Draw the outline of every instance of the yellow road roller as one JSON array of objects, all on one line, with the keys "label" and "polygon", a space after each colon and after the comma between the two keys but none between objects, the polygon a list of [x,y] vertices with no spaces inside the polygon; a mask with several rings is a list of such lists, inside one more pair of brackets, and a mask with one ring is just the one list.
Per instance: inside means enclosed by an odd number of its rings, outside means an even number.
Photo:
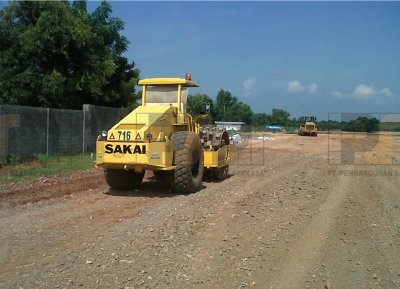
[{"label": "yellow road roller", "polygon": [[204,175],[221,180],[227,175],[230,163],[234,162],[235,152],[235,146],[229,143],[229,136],[227,131],[208,127],[200,127],[186,110],[188,89],[199,86],[191,79],[191,75],[187,74],[185,78],[150,78],[140,80],[138,84],[142,87],[142,94],[141,105],[131,112],[107,131],[103,131],[97,138],[96,147],[96,167],[104,169],[106,181],[112,189],[121,190],[130,190],[138,188],[142,182],[146,170],[153,171],[155,178],[168,183],[173,191],[184,194],[196,192],[200,187]]}]

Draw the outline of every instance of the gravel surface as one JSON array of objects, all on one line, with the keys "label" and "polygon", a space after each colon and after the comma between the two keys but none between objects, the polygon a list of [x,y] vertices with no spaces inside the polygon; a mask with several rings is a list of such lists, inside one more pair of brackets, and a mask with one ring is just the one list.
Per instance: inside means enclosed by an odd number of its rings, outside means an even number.
[{"label": "gravel surface", "polygon": [[373,166],[374,170],[392,170],[399,175],[353,176],[346,173],[357,170],[369,170],[372,166],[334,166],[328,164],[327,135],[321,135],[316,138],[293,136],[276,136],[274,141],[254,141],[240,146],[240,164],[232,165],[229,177],[221,182],[206,182],[199,192],[188,195],[175,195],[147,173],[141,189],[124,193],[109,189],[100,170],[94,169],[0,187],[0,288],[211,288],[400,288],[400,166]]}]

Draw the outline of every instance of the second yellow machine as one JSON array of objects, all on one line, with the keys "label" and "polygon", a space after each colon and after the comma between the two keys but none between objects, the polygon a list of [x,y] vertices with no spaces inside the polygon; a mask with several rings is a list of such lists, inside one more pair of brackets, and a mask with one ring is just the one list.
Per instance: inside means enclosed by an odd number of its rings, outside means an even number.
[{"label": "second yellow machine", "polygon": [[234,147],[229,142],[229,136],[226,131],[208,128],[201,128],[186,111],[188,88],[198,86],[191,78],[190,74],[183,78],[153,78],[140,80],[139,85],[143,86],[142,95],[142,104],[107,131],[103,131],[97,138],[96,151],[96,166],[104,169],[106,179],[111,188],[119,190],[125,190],[134,189],[140,186],[146,170],[151,170],[157,178],[169,183],[173,191],[180,193],[192,193],[199,189],[205,172],[218,179],[222,179],[226,174],[234,156]]}]

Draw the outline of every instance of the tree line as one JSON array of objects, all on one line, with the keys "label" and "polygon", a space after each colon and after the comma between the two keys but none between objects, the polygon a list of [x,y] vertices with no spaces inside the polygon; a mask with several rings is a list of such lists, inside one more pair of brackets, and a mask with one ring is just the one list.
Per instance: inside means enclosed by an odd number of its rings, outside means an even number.
[{"label": "tree line", "polygon": [[336,120],[321,121],[317,124],[320,130],[338,130],[352,132],[371,132],[383,130],[392,131],[400,131],[400,126],[386,127],[385,128],[385,124],[380,122],[377,118],[373,117],[360,116],[355,119],[347,121],[334,121]]},{"label": "tree line", "polygon": [[211,97],[206,94],[189,95],[187,104],[188,112],[192,114],[201,124],[211,124],[215,121],[228,121],[243,122],[246,124],[261,128],[269,124],[274,124],[284,126],[292,126],[297,125],[296,119],[290,118],[290,113],[282,109],[274,108],[271,114],[261,113],[254,113],[249,105],[239,100],[228,91],[221,89],[218,93],[214,101]]},{"label": "tree line", "polygon": [[[290,113],[283,109],[277,108],[273,108],[271,114],[263,113],[254,113],[249,105],[240,101],[228,91],[221,89],[218,93],[215,101],[209,96],[205,94],[188,95],[188,111],[202,124],[212,124],[216,121],[240,121],[256,129],[265,130],[268,125],[277,125],[289,129],[297,129],[304,121],[301,116],[300,118],[291,117]],[[400,131],[400,123],[382,123],[374,117],[360,116],[353,120],[345,121],[332,121],[334,120],[316,122],[318,129],[323,131],[332,130],[337,130],[353,132],[370,132],[382,130],[391,131]]]}]

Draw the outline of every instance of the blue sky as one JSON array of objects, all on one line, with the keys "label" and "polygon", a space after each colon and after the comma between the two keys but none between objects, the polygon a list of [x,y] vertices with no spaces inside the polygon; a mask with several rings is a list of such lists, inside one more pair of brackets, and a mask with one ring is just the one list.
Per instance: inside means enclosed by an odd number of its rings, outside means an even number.
[{"label": "blue sky", "polygon": [[[185,73],[191,73],[194,80],[200,84],[200,88],[194,89],[191,93],[206,93],[214,99],[220,88],[227,90],[244,102],[250,104],[254,112],[271,112],[272,108],[283,108],[295,116],[306,114],[316,115],[321,119],[327,119],[329,112],[400,112],[400,2],[192,2],[113,2],[113,15],[122,19],[125,23],[124,34],[131,43],[125,55],[135,62],[141,71],[141,77],[183,77]],[[99,3],[91,2],[88,6],[92,9]]]}]

